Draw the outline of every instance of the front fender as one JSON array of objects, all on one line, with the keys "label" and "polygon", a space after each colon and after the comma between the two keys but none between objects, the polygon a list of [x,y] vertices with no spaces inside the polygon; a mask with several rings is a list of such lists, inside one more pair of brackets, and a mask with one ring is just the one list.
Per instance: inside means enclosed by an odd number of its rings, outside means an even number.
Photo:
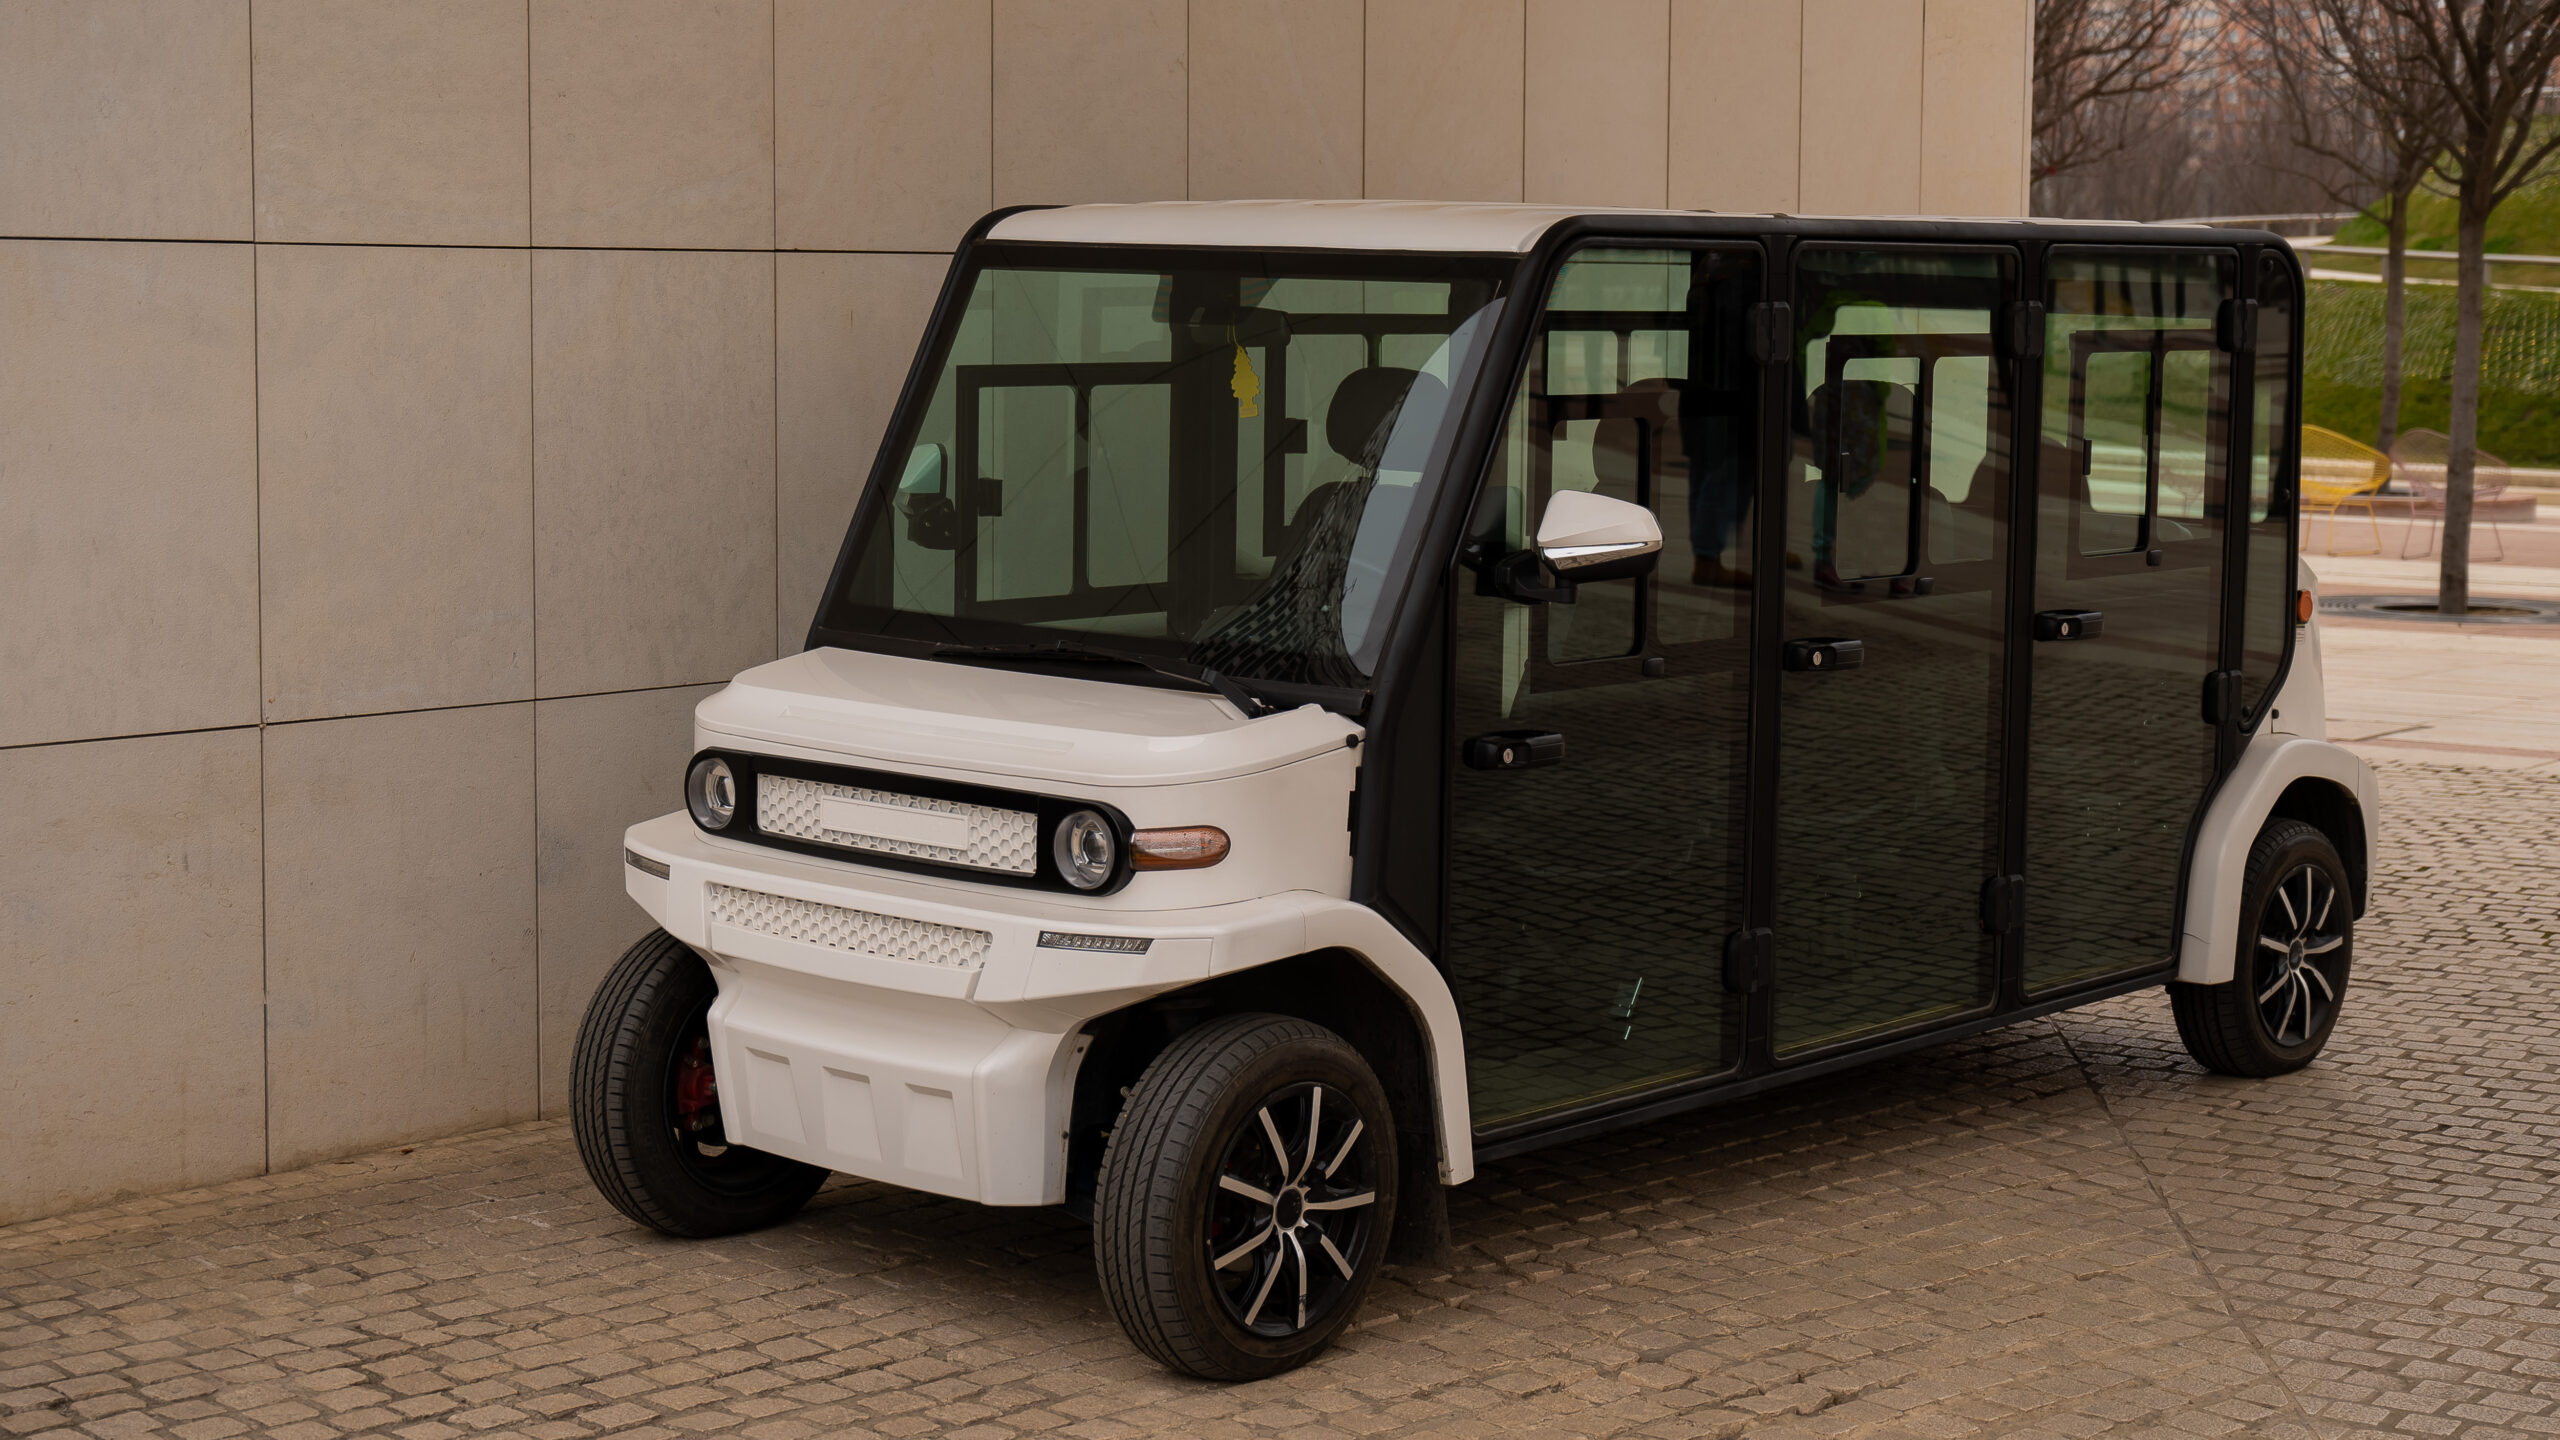
[{"label": "front fender", "polygon": [[2376,853],[2380,785],[2373,769],[2352,753],[2327,741],[2264,732],[2253,741],[2208,808],[2197,833],[2191,857],[2177,980],[2210,985],[2228,980],[2235,972],[2248,853],[2278,800],[2295,782],[2309,778],[2334,783],[2352,797],[2363,828],[2368,870]]}]

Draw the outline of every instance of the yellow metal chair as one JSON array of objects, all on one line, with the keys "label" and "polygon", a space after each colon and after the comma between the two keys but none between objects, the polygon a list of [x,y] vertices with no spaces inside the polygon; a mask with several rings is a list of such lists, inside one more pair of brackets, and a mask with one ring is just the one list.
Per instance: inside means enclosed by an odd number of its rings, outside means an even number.
[{"label": "yellow metal chair", "polygon": [[[2311,522],[2322,517],[2328,521],[2327,546],[2321,553],[2333,555],[2379,555],[2383,549],[2375,507],[2376,497],[2392,476],[2392,460],[2383,452],[2323,426],[2303,425],[2301,435],[2301,482],[2305,550],[2311,547]],[[2365,516],[2372,542],[2370,548],[2342,552],[2335,549],[2339,511],[2356,508]]]}]

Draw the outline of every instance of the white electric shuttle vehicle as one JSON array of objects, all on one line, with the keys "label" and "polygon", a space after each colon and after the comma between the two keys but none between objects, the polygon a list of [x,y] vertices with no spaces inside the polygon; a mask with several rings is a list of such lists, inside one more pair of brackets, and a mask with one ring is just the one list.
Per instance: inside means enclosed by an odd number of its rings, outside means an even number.
[{"label": "white electric shuttle vehicle", "polygon": [[1102,1295],[1139,1346],[1181,1371],[1243,1379],[1302,1363],[1348,1324],[1382,1261],[1446,1248],[1445,1187],[1497,1157],[1711,1105],[2022,1018],[2163,985],[2194,1059],[2222,1073],[2264,1077],[2308,1063],[2340,1013],[2376,829],[2374,775],[2327,740],[2312,587],[2295,554],[2301,268],[2274,234],[2182,227],[1843,219],[1365,202],[1246,202],[1017,209],[988,216],[961,244],[802,652],[746,672],[698,707],[687,808],[627,832],[627,890],[659,925],[601,984],[577,1042],[575,1135],[597,1186],[631,1218],[678,1236],[729,1233],[789,1217],[833,1171],[992,1205],[1059,1205],[1092,1220]]}]

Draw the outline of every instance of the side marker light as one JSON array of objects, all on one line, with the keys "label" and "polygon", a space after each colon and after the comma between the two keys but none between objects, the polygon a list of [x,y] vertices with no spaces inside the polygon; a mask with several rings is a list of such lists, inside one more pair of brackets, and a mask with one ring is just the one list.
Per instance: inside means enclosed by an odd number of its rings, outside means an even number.
[{"label": "side marker light", "polygon": [[1136,831],[1130,839],[1133,868],[1140,871],[1207,868],[1222,861],[1231,849],[1228,834],[1217,827],[1200,826],[1143,830]]}]

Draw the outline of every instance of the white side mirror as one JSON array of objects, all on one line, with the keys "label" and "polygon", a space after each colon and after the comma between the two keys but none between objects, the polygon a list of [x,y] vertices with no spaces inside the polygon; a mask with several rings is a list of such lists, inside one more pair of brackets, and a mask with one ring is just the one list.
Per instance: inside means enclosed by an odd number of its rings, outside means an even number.
[{"label": "white side mirror", "polygon": [[1591,492],[1559,491],[1551,496],[1534,537],[1537,551],[1563,581],[1594,581],[1645,573],[1654,567],[1662,544],[1662,535],[1653,513],[1647,507]]}]

